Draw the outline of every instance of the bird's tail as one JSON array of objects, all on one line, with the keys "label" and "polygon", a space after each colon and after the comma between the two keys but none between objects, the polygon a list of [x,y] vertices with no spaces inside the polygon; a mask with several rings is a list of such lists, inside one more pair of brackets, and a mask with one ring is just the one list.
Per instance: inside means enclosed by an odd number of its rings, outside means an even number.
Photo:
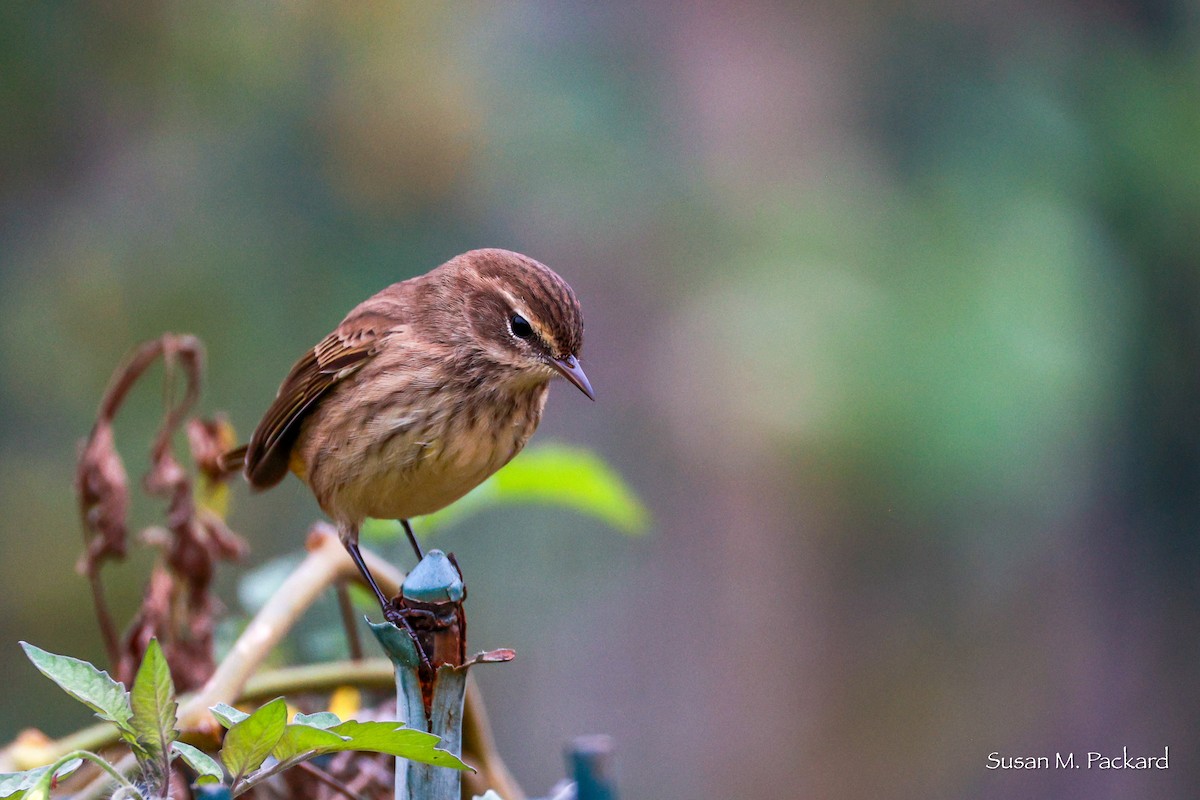
[{"label": "bird's tail", "polygon": [[218,462],[221,470],[228,473],[240,472],[244,468],[248,445],[242,445],[221,455]]}]

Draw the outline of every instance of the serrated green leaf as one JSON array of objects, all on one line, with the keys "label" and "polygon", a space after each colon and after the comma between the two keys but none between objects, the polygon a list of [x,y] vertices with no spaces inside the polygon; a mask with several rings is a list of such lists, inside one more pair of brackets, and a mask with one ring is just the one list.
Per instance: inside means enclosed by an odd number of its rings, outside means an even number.
[{"label": "serrated green leaf", "polygon": [[226,733],[220,757],[235,786],[246,775],[260,767],[278,743],[285,730],[287,710],[284,699],[280,697],[264,705],[244,719],[233,724]]},{"label": "serrated green leaf", "polygon": [[171,744],[172,750],[176,753],[198,774],[197,784],[204,785],[220,782],[224,779],[224,773],[220,764],[212,757],[195,747],[184,742],[176,741]]},{"label": "serrated green leaf", "polygon": [[157,639],[152,639],[134,680],[130,695],[132,714],[130,725],[133,737],[146,758],[139,757],[144,771],[163,777],[168,769],[171,743],[177,739],[175,691],[168,664]]},{"label": "serrated green leaf", "polygon": [[293,724],[301,724],[323,729],[327,729],[336,725],[342,722],[334,712],[325,711],[312,714],[297,713],[293,720]]},{"label": "serrated green leaf", "polygon": [[280,761],[287,761],[307,753],[313,755],[336,751],[348,739],[329,730],[305,724],[291,724],[286,726],[284,732],[271,754]]},{"label": "serrated green leaf", "polygon": [[88,662],[66,656],[54,654],[22,641],[21,646],[35,667],[73,697],[88,706],[102,719],[113,722],[122,730],[128,732],[132,712],[129,696],[123,685],[111,678],[106,671],[101,671]]},{"label": "serrated green leaf", "polygon": [[348,720],[329,730],[348,739],[339,746],[322,752],[350,750],[382,753],[430,764],[464,770],[471,768],[451,753],[436,748],[439,739],[434,735],[404,727],[400,722],[363,722]]},{"label": "serrated green leaf", "polygon": [[219,703],[209,709],[226,730],[249,717],[250,715],[224,703]]}]

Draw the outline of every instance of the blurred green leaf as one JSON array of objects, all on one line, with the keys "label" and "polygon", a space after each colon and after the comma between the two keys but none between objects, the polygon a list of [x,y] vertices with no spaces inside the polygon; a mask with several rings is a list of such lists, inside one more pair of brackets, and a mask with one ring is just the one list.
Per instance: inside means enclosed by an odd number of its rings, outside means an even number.
[{"label": "blurred green leaf", "polygon": [[216,783],[224,779],[224,773],[219,763],[212,757],[195,747],[183,742],[176,741],[171,744],[172,750],[178,755],[198,774],[197,783],[201,785]]},{"label": "blurred green leaf", "polygon": [[235,787],[243,777],[259,767],[275,748],[284,733],[287,711],[284,699],[280,697],[269,702],[247,717],[235,723],[226,734],[220,754],[221,760],[230,774]]},{"label": "blurred green leaf", "polygon": [[[621,476],[598,456],[587,449],[557,444],[547,444],[526,450],[485,482],[461,499],[442,510],[421,518],[415,523],[422,535],[429,535],[443,528],[452,526],[468,516],[500,506],[528,504],[563,507],[600,520],[627,534],[642,534],[648,526],[649,516],[644,506]],[[368,520],[359,531],[364,538],[390,538],[401,534],[400,524],[390,520]]]},{"label": "blurred green leaf", "polygon": [[177,739],[175,690],[167,661],[157,640],[152,638],[134,681],[130,694],[132,713],[130,725],[137,754],[144,770],[159,776],[165,776],[169,767],[169,756],[171,744]]},{"label": "blurred green leaf", "polygon": [[133,714],[129,696],[123,685],[111,678],[106,671],[101,671],[88,662],[66,656],[50,653],[25,642],[20,642],[21,646],[35,667],[73,697],[88,706],[102,719],[113,722],[123,731],[131,733],[130,720]]}]

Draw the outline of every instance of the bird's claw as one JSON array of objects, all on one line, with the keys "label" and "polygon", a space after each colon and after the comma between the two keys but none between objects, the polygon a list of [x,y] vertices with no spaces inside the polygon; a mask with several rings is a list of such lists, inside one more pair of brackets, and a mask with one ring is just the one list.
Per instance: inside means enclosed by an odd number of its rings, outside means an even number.
[{"label": "bird's claw", "polygon": [[433,667],[420,641],[403,611],[389,603],[382,608],[386,620],[395,626],[404,630],[411,639],[423,667],[432,673]]}]

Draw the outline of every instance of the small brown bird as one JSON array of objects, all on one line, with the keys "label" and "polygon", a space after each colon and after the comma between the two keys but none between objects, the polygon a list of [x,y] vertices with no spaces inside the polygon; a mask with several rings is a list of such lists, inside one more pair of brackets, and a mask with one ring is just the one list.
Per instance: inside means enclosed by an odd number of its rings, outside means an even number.
[{"label": "small brown bird", "polygon": [[571,287],[549,268],[519,253],[485,248],[460,255],[424,275],[393,284],[354,308],[332,333],[299,359],[287,376],[247,445],[226,455],[225,464],[240,466],[252,487],[263,490],[279,483],[290,470],[306,483],[337,526],[342,541],[390,618],[390,605],[361,559],[357,529],[366,517],[400,520],[419,559],[422,555],[408,520],[448,506],[501,468],[520,451],[538,426],[552,376],[562,375],[592,400],[595,394],[578,360],[584,331],[580,307]]}]

